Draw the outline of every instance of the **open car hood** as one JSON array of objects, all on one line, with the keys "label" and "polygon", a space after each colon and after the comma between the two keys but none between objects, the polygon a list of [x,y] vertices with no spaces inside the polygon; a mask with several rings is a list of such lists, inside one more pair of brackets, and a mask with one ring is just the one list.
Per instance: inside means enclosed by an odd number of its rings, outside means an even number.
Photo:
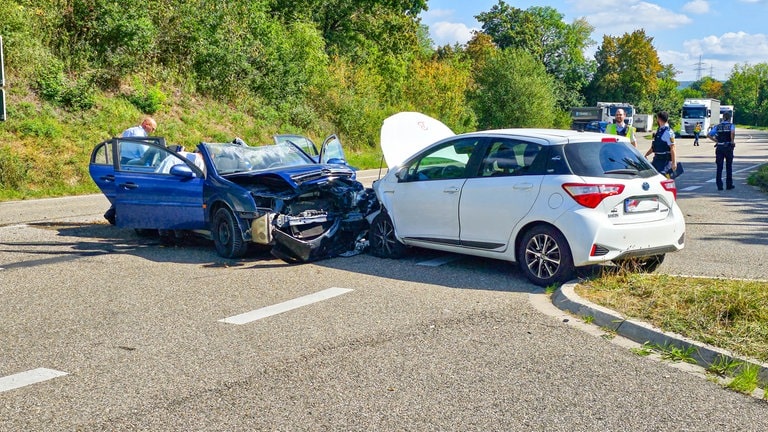
[{"label": "open car hood", "polygon": [[385,161],[390,169],[403,163],[406,159],[439,140],[456,135],[453,131],[441,122],[424,114],[416,112],[401,112],[385,119],[381,131],[381,146]]}]

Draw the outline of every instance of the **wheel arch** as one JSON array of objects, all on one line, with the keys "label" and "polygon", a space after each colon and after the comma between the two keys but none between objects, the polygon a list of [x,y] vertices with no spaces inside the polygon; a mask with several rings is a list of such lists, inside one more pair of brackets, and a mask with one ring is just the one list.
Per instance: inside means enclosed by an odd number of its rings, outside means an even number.
[{"label": "wheel arch", "polygon": [[550,228],[560,233],[566,241],[566,245],[571,256],[573,256],[573,253],[571,245],[567,235],[555,225],[545,221],[538,220],[529,222],[522,227],[518,231],[515,237],[514,246],[514,255],[515,261],[519,263],[520,261],[519,251],[521,242],[526,233],[532,229],[542,226]]}]

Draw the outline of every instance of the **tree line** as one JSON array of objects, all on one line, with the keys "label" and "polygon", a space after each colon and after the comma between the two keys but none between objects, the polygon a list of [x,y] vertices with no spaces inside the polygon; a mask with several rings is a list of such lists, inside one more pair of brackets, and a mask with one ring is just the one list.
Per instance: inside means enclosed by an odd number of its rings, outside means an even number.
[{"label": "tree line", "polygon": [[677,69],[661,63],[651,37],[641,30],[615,37],[604,36],[593,59],[585,57],[584,50],[597,44],[591,37],[594,28],[582,18],[566,24],[563,14],[551,7],[536,6],[523,10],[501,1],[476,17],[483,26],[468,43],[435,47],[418,15],[427,10],[427,0],[253,0],[246,2],[227,0],[151,0],[125,3],[112,0],[4,0],[0,5],[0,34],[5,40],[7,81],[17,83],[9,102],[27,99],[30,94],[46,104],[73,112],[92,110],[97,92],[121,94],[148,115],[169,108],[162,105],[173,91],[182,91],[241,107],[244,112],[304,131],[322,124],[331,126],[359,148],[376,148],[381,120],[398,111],[420,111],[439,119],[457,132],[500,127],[569,127],[569,107],[595,104],[598,100],[631,102],[641,112],[667,111],[676,116],[685,97],[712,97],[736,106],[739,123],[768,125],[768,64],[738,65],[724,83],[705,77],[684,90],[678,90]]}]

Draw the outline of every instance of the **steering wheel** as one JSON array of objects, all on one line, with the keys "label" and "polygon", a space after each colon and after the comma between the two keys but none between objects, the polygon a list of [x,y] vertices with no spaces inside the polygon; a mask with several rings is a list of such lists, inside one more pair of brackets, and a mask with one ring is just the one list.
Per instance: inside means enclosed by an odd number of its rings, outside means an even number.
[{"label": "steering wheel", "polygon": [[440,177],[444,179],[458,178],[462,177],[464,173],[463,169],[454,165],[447,165],[442,169]]}]

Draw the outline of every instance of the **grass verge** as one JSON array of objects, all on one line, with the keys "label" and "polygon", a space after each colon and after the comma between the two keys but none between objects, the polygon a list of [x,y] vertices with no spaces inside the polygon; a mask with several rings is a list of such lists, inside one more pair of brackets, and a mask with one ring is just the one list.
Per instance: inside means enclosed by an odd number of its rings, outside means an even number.
[{"label": "grass verge", "polygon": [[768,282],[699,278],[686,278],[663,275],[629,273],[611,274],[578,285],[575,290],[580,296],[595,303],[617,311],[629,317],[650,323],[663,330],[672,332],[764,362],[768,362]]}]

